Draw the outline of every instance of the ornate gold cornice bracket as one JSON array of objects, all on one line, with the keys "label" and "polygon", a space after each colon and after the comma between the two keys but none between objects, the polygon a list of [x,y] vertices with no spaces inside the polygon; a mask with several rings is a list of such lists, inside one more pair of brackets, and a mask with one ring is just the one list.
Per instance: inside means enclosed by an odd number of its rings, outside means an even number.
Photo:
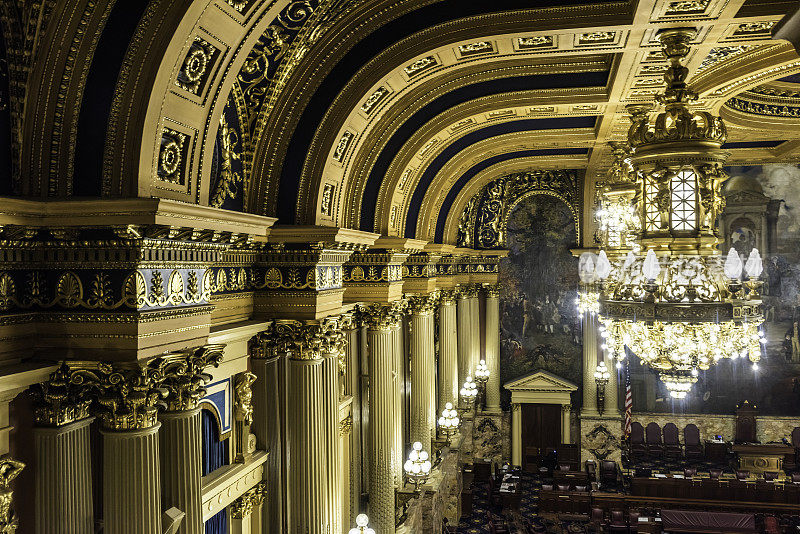
[{"label": "ornate gold cornice bracket", "polygon": [[211,375],[203,371],[209,366],[218,367],[223,358],[224,350],[224,344],[214,344],[172,353],[162,357],[164,378],[162,387],[168,391],[165,401],[167,412],[176,412],[192,410],[196,408],[200,399],[206,395],[205,385],[211,380]]},{"label": "ornate gold cornice bracket", "polygon": [[245,493],[230,505],[231,515],[234,519],[244,519],[250,516],[256,507],[260,506],[263,502],[267,491],[265,482],[261,482]]},{"label": "ornate gold cornice bracket", "polygon": [[254,411],[252,403],[252,391],[251,386],[256,379],[256,375],[249,372],[244,372],[236,375],[234,382],[234,393],[235,445],[236,449],[235,456],[236,463],[244,463],[252,454],[254,447],[251,448],[251,443],[254,444],[255,438],[251,439],[250,428],[252,424],[254,415]]},{"label": "ornate gold cornice bracket", "polygon": [[18,518],[12,506],[13,502],[13,493],[10,484],[21,472],[24,468],[26,464],[6,456],[0,460],[0,533],[5,534],[14,534],[18,525]]}]

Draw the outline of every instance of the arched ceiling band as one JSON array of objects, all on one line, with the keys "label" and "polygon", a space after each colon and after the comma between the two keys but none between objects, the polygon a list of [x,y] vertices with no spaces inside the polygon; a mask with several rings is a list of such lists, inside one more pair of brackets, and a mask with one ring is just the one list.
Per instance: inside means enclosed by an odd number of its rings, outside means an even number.
[{"label": "arched ceiling band", "polygon": [[[505,78],[468,85],[445,94],[419,110],[397,129],[381,152],[369,174],[361,202],[360,229],[367,231],[374,231],[374,208],[377,202],[380,188],[387,170],[396,154],[418,129],[433,117],[457,105],[470,100],[494,94],[499,94],[529,89],[545,89],[604,86],[608,79],[609,71],[584,73],[580,76],[568,74],[539,75]],[[480,133],[495,132],[487,136],[516,131],[564,128],[593,127],[595,123],[595,117],[573,117],[566,118],[531,119],[515,122],[512,130],[495,129],[495,126],[476,131],[458,140],[459,151],[470,143],[487,137]],[[430,182],[426,182],[423,176],[419,184],[425,189]],[[414,195],[416,199],[419,189],[416,189]],[[421,195],[416,202],[421,202]]]},{"label": "arched ceiling band", "polygon": [[481,171],[500,162],[511,159],[531,157],[571,155],[585,155],[589,153],[589,148],[560,148],[558,149],[528,150],[524,151],[512,152],[491,157],[475,165],[462,175],[458,179],[448,192],[437,218],[435,237],[434,241],[441,244],[444,240],[445,226],[448,214],[456,198],[463,188],[468,184],[471,179]]},{"label": "arched ceiling band", "polygon": [[[581,116],[575,117],[532,119],[509,122],[487,127],[464,136],[446,148],[424,171],[413,194],[406,217],[405,237],[415,237],[417,233],[417,220],[425,193],[437,173],[446,162],[460,151],[472,144],[491,137],[517,131],[522,131],[577,128],[593,128],[596,123],[596,116]],[[375,209],[366,198],[366,191],[362,212],[362,224],[364,220],[364,213]],[[371,212],[368,220],[375,220]],[[370,179],[374,178],[371,174]]]},{"label": "arched ceiling band", "polygon": [[[362,40],[342,58],[317,87],[313,97],[308,102],[293,133],[283,162],[277,199],[276,214],[283,224],[295,222],[295,201],[298,191],[298,177],[302,172],[304,162],[320,120],[336,96],[363,65],[371,60],[383,50],[402,39],[432,26],[463,18],[484,14],[496,13],[516,9],[544,8],[568,4],[557,0],[542,2],[532,7],[530,0],[500,0],[490,3],[473,3],[456,0],[440,2],[419,8],[386,24]],[[571,84],[549,87],[583,87],[597,84],[581,83],[583,77],[572,76],[577,80]],[[626,2],[593,2],[585,1],[569,1],[570,5],[604,3],[617,6],[626,5]],[[606,85],[607,75],[601,85]]]}]

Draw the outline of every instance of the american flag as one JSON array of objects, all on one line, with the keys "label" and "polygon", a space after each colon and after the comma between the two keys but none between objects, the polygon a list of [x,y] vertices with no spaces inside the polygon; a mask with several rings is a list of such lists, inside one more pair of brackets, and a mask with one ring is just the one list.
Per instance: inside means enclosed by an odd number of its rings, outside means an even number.
[{"label": "american flag", "polygon": [[630,359],[628,356],[625,363],[625,390],[624,413],[624,437],[629,437],[631,431],[632,417],[632,398],[630,374],[630,368],[629,363]]}]

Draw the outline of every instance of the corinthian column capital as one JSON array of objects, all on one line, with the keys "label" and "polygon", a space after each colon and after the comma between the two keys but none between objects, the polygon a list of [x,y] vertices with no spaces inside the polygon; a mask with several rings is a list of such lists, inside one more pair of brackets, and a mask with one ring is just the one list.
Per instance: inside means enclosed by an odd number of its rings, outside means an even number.
[{"label": "corinthian column capital", "polygon": [[438,300],[438,293],[434,292],[426,295],[417,295],[409,297],[408,301],[409,303],[409,310],[411,314],[420,315],[433,312]]},{"label": "corinthian column capital", "polygon": [[251,515],[255,507],[259,506],[263,503],[266,493],[266,484],[262,482],[255,486],[250,490],[243,494],[231,504],[231,514],[234,519],[243,519]]},{"label": "corinthian column capital", "polygon": [[37,424],[41,426],[50,426],[54,427],[67,425],[86,418],[90,416],[89,409],[91,402],[88,396],[89,388],[79,386],[71,383],[69,368],[65,365],[61,365],[50,377],[47,381],[32,387],[34,398],[34,413]]},{"label": "corinthian column capital", "polygon": [[157,423],[157,408],[168,392],[163,388],[164,376],[164,358],[155,358],[146,362],[65,362],[70,383],[76,386],[84,386],[90,388],[91,396],[95,402],[94,409],[101,422],[102,427],[107,430],[140,430],[154,427]]},{"label": "corinthian column capital", "polygon": [[167,392],[166,403],[168,412],[187,411],[196,408],[199,400],[206,395],[205,385],[211,380],[211,376],[203,371],[210,365],[218,367],[223,358],[224,345],[206,345],[201,347],[173,353],[162,357],[162,366],[164,379],[162,385]]},{"label": "corinthian column capital", "polygon": [[456,287],[458,288],[456,290],[459,298],[473,298],[478,296],[478,291],[480,286],[473,284],[463,284]]},{"label": "corinthian column capital", "polygon": [[313,360],[322,358],[324,354],[341,354],[344,348],[345,337],[341,328],[340,317],[334,316],[317,321],[308,321],[286,320],[276,321],[273,327],[279,352],[287,352],[292,359]]},{"label": "corinthian column capital", "polygon": [[407,301],[397,301],[392,303],[384,304],[375,303],[360,307],[358,313],[359,319],[371,329],[376,330],[385,330],[397,326],[407,305]]},{"label": "corinthian column capital", "polygon": [[451,305],[455,303],[457,298],[457,291],[454,289],[443,289],[439,291],[439,303],[442,305]]},{"label": "corinthian column capital", "polygon": [[500,294],[500,288],[499,284],[485,284],[484,289],[486,293],[486,297],[491,298],[499,298]]}]

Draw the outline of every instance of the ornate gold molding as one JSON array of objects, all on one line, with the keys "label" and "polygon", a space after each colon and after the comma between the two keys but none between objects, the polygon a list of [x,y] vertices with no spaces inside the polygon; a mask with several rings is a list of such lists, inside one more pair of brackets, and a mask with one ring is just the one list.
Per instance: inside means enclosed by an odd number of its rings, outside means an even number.
[{"label": "ornate gold molding", "polygon": [[486,298],[499,298],[500,294],[500,288],[499,284],[484,284],[483,288],[486,294]]},{"label": "ornate gold molding", "polygon": [[377,303],[359,307],[358,312],[358,317],[363,324],[366,324],[369,329],[376,330],[384,330],[398,326],[406,305],[406,301],[399,301],[386,304]]},{"label": "ornate gold molding", "polygon": [[411,315],[420,315],[432,313],[435,309],[439,299],[439,295],[437,291],[426,295],[415,295],[408,298],[409,303],[408,308]]},{"label": "ornate gold molding", "polygon": [[350,414],[340,421],[339,428],[339,435],[342,436],[348,435],[352,430],[353,425],[353,421],[352,414]]},{"label": "ornate gold molding", "polygon": [[200,347],[177,352],[163,357],[163,366],[164,380],[162,386],[167,390],[166,403],[166,411],[171,412],[192,410],[197,407],[198,402],[206,393],[204,386],[210,381],[211,376],[203,371],[210,365],[218,367],[223,358],[224,345],[208,345]]},{"label": "ornate gold molding", "polygon": [[242,464],[251,454],[249,449],[250,427],[253,421],[252,391],[251,386],[256,379],[256,375],[249,372],[244,372],[237,375],[235,379],[234,391],[235,443],[236,450],[235,457],[235,461]]},{"label": "ornate gold molding", "polygon": [[13,534],[18,526],[18,518],[12,507],[13,501],[13,493],[10,484],[20,473],[26,464],[8,457],[4,457],[0,462],[0,533],[7,534]]},{"label": "ornate gold molding", "polygon": [[71,384],[68,370],[65,366],[61,366],[53,373],[48,381],[36,385],[32,387],[34,398],[34,414],[37,425],[44,426],[62,426],[90,417],[89,409],[91,401],[86,395],[87,391]]},{"label": "ornate gold molding", "polygon": [[266,495],[266,482],[261,482],[245,493],[230,505],[231,514],[234,519],[244,519],[251,515],[254,509],[262,504]]},{"label": "ornate gold molding", "polygon": [[450,305],[455,304],[457,297],[457,291],[454,289],[442,289],[439,293],[439,305]]}]

